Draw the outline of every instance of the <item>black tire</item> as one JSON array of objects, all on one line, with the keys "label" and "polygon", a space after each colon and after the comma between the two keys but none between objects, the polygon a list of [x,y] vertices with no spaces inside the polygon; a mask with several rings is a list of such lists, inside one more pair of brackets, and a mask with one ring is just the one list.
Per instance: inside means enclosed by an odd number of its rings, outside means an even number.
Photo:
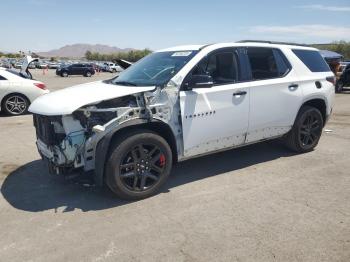
[{"label": "black tire", "polygon": [[112,70],[112,73],[116,73],[117,71],[114,67]]},{"label": "black tire", "polygon": [[337,82],[335,86],[335,92],[337,93],[341,93],[343,90],[344,84],[342,80],[341,80],[337,81]]},{"label": "black tire", "polygon": [[298,153],[303,153],[311,151],[316,147],[318,143],[321,136],[324,122],[321,112],[317,108],[309,106],[302,106],[296,118],[294,125],[285,138],[285,143],[287,147],[294,151]]},{"label": "black tire", "polygon": [[120,137],[112,144],[110,154],[106,166],[106,185],[120,198],[128,200],[139,200],[153,195],[158,192],[167,179],[171,171],[172,165],[172,152],[169,145],[164,138],[153,132],[148,130],[136,130]]},{"label": "black tire", "polygon": [[29,101],[26,97],[20,94],[10,94],[5,97],[2,101],[1,107],[5,114],[14,116],[17,115],[22,115],[27,113],[30,102]]},{"label": "black tire", "polygon": [[91,77],[92,75],[93,74],[89,71],[86,71],[84,75],[86,77]]},{"label": "black tire", "polygon": [[61,76],[64,77],[68,77],[68,72],[65,71],[61,73]]}]

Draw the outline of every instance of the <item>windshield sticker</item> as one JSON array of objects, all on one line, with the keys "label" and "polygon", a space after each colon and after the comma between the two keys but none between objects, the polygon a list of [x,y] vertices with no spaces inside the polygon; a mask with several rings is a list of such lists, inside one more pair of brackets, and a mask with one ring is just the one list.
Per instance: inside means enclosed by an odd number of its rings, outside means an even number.
[{"label": "windshield sticker", "polygon": [[191,51],[184,51],[180,52],[176,52],[172,54],[173,57],[178,56],[188,56],[193,52]]}]

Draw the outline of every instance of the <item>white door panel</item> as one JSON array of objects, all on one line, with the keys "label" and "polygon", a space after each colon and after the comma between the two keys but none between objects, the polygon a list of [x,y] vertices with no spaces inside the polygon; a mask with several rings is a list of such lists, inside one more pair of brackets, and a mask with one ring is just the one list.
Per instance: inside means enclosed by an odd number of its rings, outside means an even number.
[{"label": "white door panel", "polygon": [[[249,106],[249,83],[239,83],[237,84],[230,84],[208,88],[194,89],[190,91],[180,91],[180,97],[181,113],[183,129],[184,153],[185,157],[203,153],[228,147],[236,146],[244,143],[246,133],[248,128]],[[240,91],[245,91],[247,95],[232,95]]]},{"label": "white door panel", "polygon": [[251,82],[250,93],[250,106],[249,127],[246,142],[251,142],[275,136],[281,135],[289,131],[294,122],[297,113],[302,102],[302,88],[295,77],[286,77],[285,79],[281,78],[268,80],[264,80]]}]

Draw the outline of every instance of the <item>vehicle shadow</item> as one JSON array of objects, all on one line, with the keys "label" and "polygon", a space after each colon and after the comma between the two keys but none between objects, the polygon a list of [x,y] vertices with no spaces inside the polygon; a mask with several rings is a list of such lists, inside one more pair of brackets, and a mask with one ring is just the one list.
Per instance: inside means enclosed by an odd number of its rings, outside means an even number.
[{"label": "vehicle shadow", "polygon": [[[101,210],[116,207],[130,203],[130,202],[117,199],[107,190],[102,190],[97,187],[84,185],[84,182],[71,182],[48,174],[47,169],[43,161],[38,160],[28,163],[9,174],[4,181],[1,187],[1,192],[4,198],[14,207],[21,210],[32,212],[38,212],[53,209],[57,212],[68,212],[77,209],[84,211]],[[243,168],[260,163],[274,160],[280,158],[294,155],[277,141],[272,141],[249,146],[234,150],[227,151],[182,162],[175,166],[171,175],[168,181],[164,187],[162,193],[167,193],[173,188],[195,181],[222,174],[231,171],[239,171],[235,175]]]},{"label": "vehicle shadow", "polygon": [[29,115],[33,115],[29,112],[27,112],[20,115],[10,115],[3,112],[0,112],[0,118],[19,118],[23,116]]}]

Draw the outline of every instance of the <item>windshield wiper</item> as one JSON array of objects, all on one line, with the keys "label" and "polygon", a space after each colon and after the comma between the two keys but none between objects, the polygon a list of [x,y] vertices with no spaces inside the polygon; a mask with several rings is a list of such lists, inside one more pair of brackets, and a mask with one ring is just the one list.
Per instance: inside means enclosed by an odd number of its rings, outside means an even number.
[{"label": "windshield wiper", "polygon": [[138,86],[136,84],[131,82],[125,81],[117,81],[113,83],[117,85],[134,86]]}]

